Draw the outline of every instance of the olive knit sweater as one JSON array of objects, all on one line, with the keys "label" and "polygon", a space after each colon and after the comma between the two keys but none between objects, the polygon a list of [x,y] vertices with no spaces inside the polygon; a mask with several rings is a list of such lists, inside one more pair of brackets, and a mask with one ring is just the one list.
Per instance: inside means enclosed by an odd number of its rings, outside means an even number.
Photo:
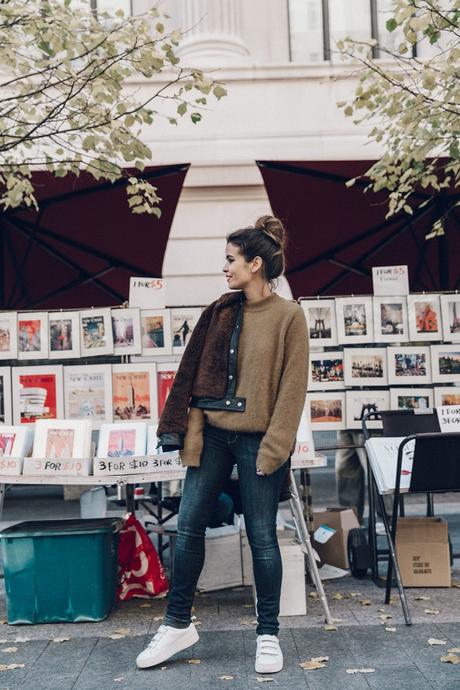
[{"label": "olive knit sweater", "polygon": [[245,432],[264,432],[257,459],[257,467],[267,474],[271,474],[287,460],[292,450],[305,399],[308,368],[308,333],[303,311],[299,305],[288,301],[273,293],[268,297],[254,303],[245,301],[243,321],[238,348],[236,396],[246,398],[246,409],[244,413],[225,411],[203,411],[191,407],[184,449],[181,453],[183,464],[198,466],[202,447],[202,430],[205,419],[210,424],[224,429]]}]

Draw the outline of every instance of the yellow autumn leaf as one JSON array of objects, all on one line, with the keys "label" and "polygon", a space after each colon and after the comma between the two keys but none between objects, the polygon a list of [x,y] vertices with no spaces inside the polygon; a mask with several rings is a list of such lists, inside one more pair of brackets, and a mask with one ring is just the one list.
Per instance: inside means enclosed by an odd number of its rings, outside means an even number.
[{"label": "yellow autumn leaf", "polygon": [[455,654],[450,653],[448,654],[440,657],[440,660],[444,663],[448,663],[456,665],[460,663],[460,658],[459,656]]}]

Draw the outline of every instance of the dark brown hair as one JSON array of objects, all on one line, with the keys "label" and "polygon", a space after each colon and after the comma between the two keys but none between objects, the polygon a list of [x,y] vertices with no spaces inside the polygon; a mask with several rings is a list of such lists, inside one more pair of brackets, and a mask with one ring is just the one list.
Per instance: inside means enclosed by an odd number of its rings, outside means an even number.
[{"label": "dark brown hair", "polygon": [[279,219],[269,215],[264,215],[258,219],[253,226],[234,231],[227,236],[227,242],[237,246],[247,262],[259,255],[263,262],[262,269],[266,280],[270,282],[279,277],[285,270],[285,256],[284,249],[286,241],[286,233],[282,223]]}]

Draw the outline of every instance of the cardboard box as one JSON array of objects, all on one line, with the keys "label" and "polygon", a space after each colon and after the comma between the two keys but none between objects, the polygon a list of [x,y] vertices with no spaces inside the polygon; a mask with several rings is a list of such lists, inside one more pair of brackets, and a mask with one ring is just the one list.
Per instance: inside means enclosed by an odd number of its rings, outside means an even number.
[{"label": "cardboard box", "polygon": [[439,517],[417,517],[415,518],[399,518],[396,537],[396,551],[402,582],[405,587],[451,587],[451,573],[447,523]]},{"label": "cardboard box", "polygon": [[205,562],[197,586],[198,591],[210,591],[243,585],[242,567],[241,538],[239,524],[235,524],[206,530],[205,555]]},{"label": "cardboard box", "polygon": [[319,543],[315,539],[313,545],[319,556],[322,562],[340,568],[345,569],[349,568],[347,545],[348,534],[351,529],[359,527],[359,522],[353,509],[334,507],[321,512],[314,512],[314,526],[315,532],[322,524],[333,530],[332,536],[328,539],[326,543]]}]

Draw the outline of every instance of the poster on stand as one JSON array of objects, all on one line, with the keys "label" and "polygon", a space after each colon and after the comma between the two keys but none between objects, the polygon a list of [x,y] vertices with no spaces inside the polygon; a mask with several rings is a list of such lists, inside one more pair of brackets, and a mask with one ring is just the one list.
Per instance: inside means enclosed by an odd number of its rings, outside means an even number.
[{"label": "poster on stand", "polygon": [[[362,421],[365,414],[371,412],[377,412],[390,409],[390,398],[388,390],[380,390],[358,391],[350,390],[346,392],[346,429],[362,429]],[[382,420],[370,419],[366,423],[368,428],[382,428]]]},{"label": "poster on stand", "polygon": [[49,312],[49,359],[55,359],[80,358],[80,342],[79,311],[70,312]]},{"label": "poster on stand", "polygon": [[460,382],[460,344],[455,343],[450,345],[431,345],[432,380],[436,383],[444,383],[444,384]]},{"label": "poster on stand", "polygon": [[0,360],[11,359],[17,359],[17,316],[16,312],[0,312]]},{"label": "poster on stand", "polygon": [[433,389],[429,388],[390,388],[390,410],[421,410],[433,408],[434,398]]},{"label": "poster on stand", "polygon": [[95,365],[88,365],[68,366],[64,367],[64,401],[65,415],[67,419],[89,419],[93,421],[94,428],[98,428],[102,422],[112,421],[112,390],[111,365],[103,364]]},{"label": "poster on stand", "polygon": [[171,390],[179,365],[177,362],[165,362],[157,364],[157,379],[158,401],[158,418],[160,418],[166,401]]},{"label": "poster on stand", "polygon": [[431,367],[430,348],[427,346],[406,346],[402,347],[387,347],[388,363],[388,383],[391,385],[426,384],[431,384]]},{"label": "poster on stand", "polygon": [[142,349],[141,340],[140,317],[140,310],[136,308],[119,308],[115,309],[111,309],[111,316],[113,336],[114,354],[122,356],[140,354]]},{"label": "poster on stand", "polygon": [[409,340],[408,318],[406,297],[398,296],[394,297],[373,297],[374,342],[378,343],[397,342],[405,342]]},{"label": "poster on stand", "polygon": [[344,350],[344,366],[345,374],[344,378],[346,386],[383,386],[387,385],[387,357],[386,348],[348,348]]},{"label": "poster on stand", "polygon": [[312,430],[342,430],[346,428],[345,423],[346,419],[345,414],[345,392],[323,392],[308,393],[306,397],[306,408],[310,421]]},{"label": "poster on stand", "polygon": [[14,424],[34,423],[37,419],[52,419],[64,417],[63,392],[63,369],[62,365],[49,366],[25,367],[12,367],[11,372],[12,382],[13,416]]},{"label": "poster on stand", "polygon": [[444,340],[452,342],[460,342],[460,294],[449,294],[447,295],[441,295],[441,308]]},{"label": "poster on stand", "polygon": [[373,320],[373,310],[372,297],[366,296],[356,296],[352,297],[339,298],[335,299],[336,307],[338,342],[341,344],[354,344],[369,343],[373,342],[374,337]]},{"label": "poster on stand", "polygon": [[460,405],[460,387],[452,386],[446,386],[442,387],[434,387],[434,403],[436,407],[440,407],[449,405]]},{"label": "poster on stand", "polygon": [[410,340],[417,342],[420,341],[442,341],[443,337],[441,313],[440,298],[439,294],[414,294],[407,297],[408,312],[409,330]]},{"label": "poster on stand", "polygon": [[336,318],[335,303],[334,299],[300,299],[300,305],[304,311],[309,332],[310,347],[337,346],[337,335]]},{"label": "poster on stand", "polygon": [[17,320],[18,346],[18,352],[17,356],[19,360],[45,359],[48,358],[48,312],[31,312],[27,313],[17,313]]},{"label": "poster on stand", "polygon": [[310,351],[310,361],[308,391],[319,390],[344,389],[344,355],[343,351],[332,351],[324,352]]},{"label": "poster on stand", "polygon": [[112,365],[112,383],[113,421],[122,421],[143,420],[153,422],[157,421],[158,417],[156,363],[146,363],[144,364],[122,364]]},{"label": "poster on stand", "polygon": [[12,408],[11,385],[11,369],[8,367],[0,367],[0,424],[12,424]]},{"label": "poster on stand", "polygon": [[92,425],[91,420],[73,420],[66,419],[62,420],[37,420],[35,427],[35,433],[33,445],[33,458],[45,458],[49,460],[66,459],[85,459],[90,457],[91,453],[91,441]]},{"label": "poster on stand", "polygon": [[183,353],[193,331],[201,315],[201,308],[184,307],[182,308],[175,308],[171,309],[171,323],[172,345],[172,350],[173,354],[179,354]]},{"label": "poster on stand", "polygon": [[165,355],[172,353],[171,322],[170,317],[170,313],[168,309],[150,309],[148,310],[141,310],[141,327],[142,349],[142,355]]},{"label": "poster on stand", "polygon": [[103,309],[93,309],[80,312],[81,356],[97,356],[113,354],[113,340],[111,314],[108,307]]}]

